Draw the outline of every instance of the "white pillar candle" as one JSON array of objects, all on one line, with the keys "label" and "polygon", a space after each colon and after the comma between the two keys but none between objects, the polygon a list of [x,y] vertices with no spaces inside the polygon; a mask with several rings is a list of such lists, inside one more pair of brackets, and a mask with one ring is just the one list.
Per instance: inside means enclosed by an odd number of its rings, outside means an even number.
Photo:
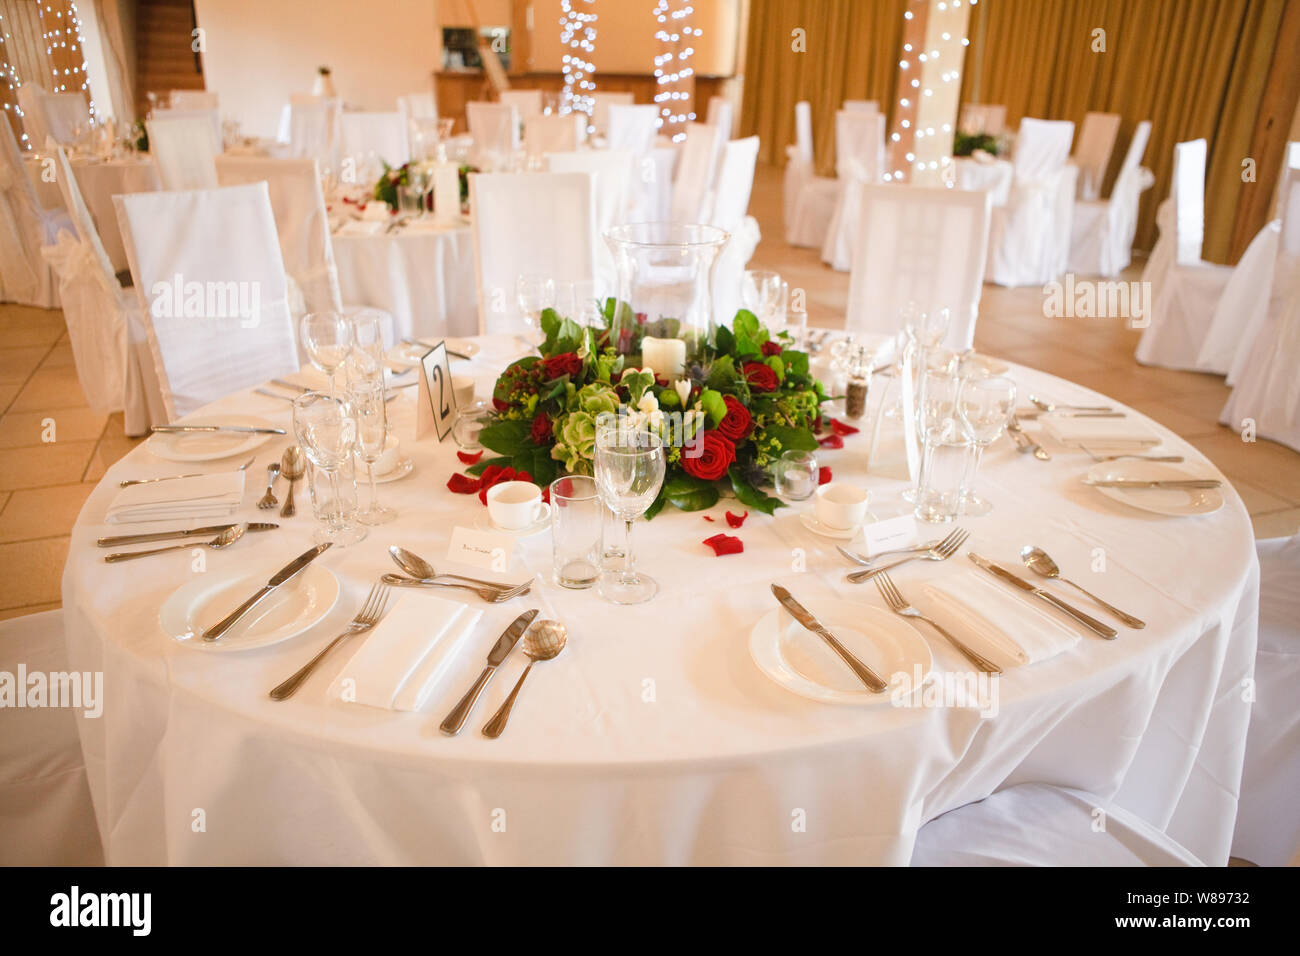
[{"label": "white pillar candle", "polygon": [[459,217],[461,211],[460,198],[459,169],[455,164],[447,163],[436,167],[433,174],[434,186],[434,212],[437,219],[446,222],[453,221]]},{"label": "white pillar candle", "polygon": [[680,339],[663,339],[646,336],[642,340],[642,367],[651,369],[658,378],[675,379],[682,378],[685,372],[686,352],[686,342]]}]

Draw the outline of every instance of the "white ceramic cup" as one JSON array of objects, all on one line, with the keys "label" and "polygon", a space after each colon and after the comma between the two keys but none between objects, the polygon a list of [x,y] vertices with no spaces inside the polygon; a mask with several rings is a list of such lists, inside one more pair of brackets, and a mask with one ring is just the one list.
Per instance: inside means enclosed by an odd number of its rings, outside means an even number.
[{"label": "white ceramic cup", "polygon": [[475,383],[472,377],[464,375],[451,375],[453,391],[458,408],[465,408],[473,402],[475,393]]},{"label": "white ceramic cup", "polygon": [[397,436],[391,434],[387,437],[384,451],[373,465],[375,476],[382,476],[392,472],[397,465],[400,458],[400,442]]},{"label": "white ceramic cup", "polygon": [[857,529],[865,519],[868,511],[869,495],[868,490],[846,483],[832,482],[820,487],[814,495],[814,510],[818,521],[826,527],[838,530]]},{"label": "white ceramic cup", "polygon": [[487,492],[487,504],[490,518],[495,525],[506,530],[523,530],[550,516],[550,506],[541,500],[541,489],[531,482],[509,481],[493,485]]}]

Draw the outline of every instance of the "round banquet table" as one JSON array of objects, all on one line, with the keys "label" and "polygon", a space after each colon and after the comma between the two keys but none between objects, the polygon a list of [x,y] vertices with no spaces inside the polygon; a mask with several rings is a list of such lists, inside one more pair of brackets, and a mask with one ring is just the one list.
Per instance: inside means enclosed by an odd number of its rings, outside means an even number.
[{"label": "round banquet table", "polygon": [[466,224],[444,226],[431,221],[404,228],[391,234],[350,234],[350,230],[367,227],[371,224],[356,221],[335,232],[331,238],[343,302],[364,303],[393,314],[397,333],[400,337],[428,338],[475,335],[479,332],[472,231]]},{"label": "round banquet table", "polygon": [[[820,703],[789,693],[757,669],[747,648],[751,629],[775,604],[768,585],[781,582],[814,611],[831,596],[883,607],[873,586],[847,584],[834,544],[803,529],[795,506],[727,528],[725,499],[703,515],[669,510],[635,531],[640,565],[661,584],[657,598],[636,607],[612,607],[591,591],[565,591],[550,584],[550,534],[519,539],[508,578],[536,577],[532,594],[490,607],[422,712],[400,713],[328,699],[327,689],[351,656],[347,644],[333,654],[290,701],[273,703],[266,693],[308,659],[350,619],[379,573],[394,570],[385,550],[397,543],[440,563],[455,525],[473,526],[484,510],[476,497],[450,493],[445,481],[459,467],[452,442],[414,441],[414,396],[409,393],[389,406],[414,474],[380,488],[401,515],[354,547],[328,550],[319,560],[342,581],[342,597],[323,622],[299,637],[257,650],[218,654],[186,647],[163,633],[158,608],[195,573],[190,551],[108,566],[93,538],[137,528],[102,524],[119,479],[192,470],[152,457],[147,442],[111,468],[84,507],[72,535],[62,592],[71,668],[105,673],[103,716],[78,719],[106,859],[113,864],[907,864],[918,827],[939,814],[1021,782],[1080,788],[1116,802],[1167,832],[1208,864],[1227,862],[1250,705],[1241,687],[1253,672],[1259,578],[1251,525],[1238,495],[1225,483],[1225,507],[1211,515],[1176,520],[1136,511],[1079,484],[1086,456],[1062,452],[1045,464],[999,440],[985,454],[978,485],[995,508],[989,516],[962,519],[970,549],[1014,567],[1022,544],[1037,543],[1078,579],[1104,549],[1107,570],[1087,583],[1150,625],[1108,642],[1088,636],[1055,658],[1006,672],[994,717],[963,708],[846,707]],[[524,668],[517,648],[494,677],[459,737],[444,737],[437,725],[473,680],[502,627],[529,606],[566,623],[570,641],[562,656],[535,669],[502,738],[490,741],[478,733]],[[207,572],[259,567],[270,573],[311,544],[312,518],[301,515],[222,551],[205,552]],[[901,513],[902,480],[866,472],[867,429],[823,456],[840,480],[866,483],[875,515]],[[1019,386],[1062,402],[1097,403],[1097,394],[1040,372],[1013,366]],[[481,396],[516,348],[509,338],[485,338],[474,362],[454,365],[475,375]],[[289,425],[288,403],[247,391],[220,400],[204,412],[244,412]],[[240,518],[267,520],[254,506],[265,470],[288,439],[263,445],[251,470]],[[952,570],[951,564],[918,562],[893,575],[905,595]],[[716,558],[701,542],[722,528],[744,540],[744,554]],[[938,671],[966,671],[965,661],[925,629]],[[1171,448],[1214,471],[1192,446],[1146,419]]]},{"label": "round banquet table", "polygon": [[991,194],[993,206],[1004,206],[1008,201],[1013,180],[1014,168],[1010,161],[996,158],[982,161],[966,157],[954,158],[957,188],[970,191],[984,191]]}]

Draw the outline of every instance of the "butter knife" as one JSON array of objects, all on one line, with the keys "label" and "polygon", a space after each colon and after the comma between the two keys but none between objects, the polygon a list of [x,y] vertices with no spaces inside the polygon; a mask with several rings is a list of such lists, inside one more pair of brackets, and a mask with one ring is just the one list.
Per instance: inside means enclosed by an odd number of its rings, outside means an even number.
[{"label": "butter knife", "polygon": [[232,433],[251,434],[286,435],[286,430],[281,428],[234,425],[190,425],[170,424],[168,425],[155,425],[150,428],[153,433],[228,432]]},{"label": "butter knife", "polygon": [[1222,483],[1217,479],[1176,479],[1154,480],[1118,479],[1105,479],[1091,480],[1085,479],[1083,483],[1095,487],[1141,489],[1207,489],[1220,487]]},{"label": "butter knife", "polygon": [[499,666],[504,660],[539,612],[537,609],[530,609],[517,617],[504,631],[488,654],[486,666],[475,682],[442,722],[440,728],[445,735],[454,736],[460,731],[477,701],[479,696]]},{"label": "butter knife", "polygon": [[977,554],[968,551],[967,555],[973,563],[1002,580],[1045,601],[1102,637],[1113,640],[1119,635],[1116,630],[1068,604],[1049,592],[1037,586],[995,563]]},{"label": "butter knife", "polygon": [[778,584],[772,584],[771,590],[781,604],[793,615],[797,622],[812,633],[822,638],[853,671],[868,689],[876,693],[884,692],[888,685],[867,666],[854,655],[820,623],[818,619],[795,599],[788,590]]},{"label": "butter knife", "polygon": [[[96,542],[98,547],[111,547],[126,544],[152,542],[189,537],[211,537],[219,534],[234,526],[234,523],[223,524],[191,529],[99,537]],[[248,532],[278,529],[279,524],[269,523],[248,523],[246,528]]]},{"label": "butter knife", "polygon": [[317,557],[331,546],[332,542],[325,542],[306,551],[287,564],[278,572],[256,593],[220,622],[203,632],[203,639],[209,642],[216,641],[258,604],[282,585],[308,566]]}]

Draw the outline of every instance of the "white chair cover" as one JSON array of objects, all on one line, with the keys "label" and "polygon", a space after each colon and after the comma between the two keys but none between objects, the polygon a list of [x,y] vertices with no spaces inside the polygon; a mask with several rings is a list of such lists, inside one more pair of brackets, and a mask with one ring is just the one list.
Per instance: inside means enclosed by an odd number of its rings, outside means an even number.
[{"label": "white chair cover", "polygon": [[838,185],[835,179],[816,176],[815,171],[811,108],[807,100],[795,103],[795,121],[796,143],[787,148],[787,162],[784,184],[784,204],[786,241],[793,246],[820,249],[825,241],[838,196]]},{"label": "white chair cover", "polygon": [[879,113],[878,101],[872,100],[845,99],[842,104],[842,110],[850,112],[854,112]]},{"label": "white chair cover", "polygon": [[[593,282],[596,275],[595,185],[589,173],[483,173],[470,176],[470,185],[480,329],[482,333],[516,332],[525,328],[516,300],[516,281],[522,273],[546,274],[558,281]],[[537,242],[539,234],[549,237],[546,242]]]},{"label": "white chair cover", "polygon": [[577,150],[582,140],[582,129],[586,114],[576,113],[563,114],[535,115],[525,121],[525,144],[527,155],[531,158],[540,158],[549,153],[570,152]]},{"label": "white chair cover", "polygon": [[726,231],[729,237],[713,266],[712,282],[713,308],[716,322],[729,324],[740,306],[743,274],[761,237],[757,220],[747,215],[759,147],[759,138],[755,136],[729,141],[724,145],[719,178],[714,198],[712,215],[708,223]]},{"label": "white chair cover", "polygon": [[596,290],[598,295],[617,295],[617,275],[615,258],[602,237],[611,228],[628,222],[634,199],[635,160],[630,152],[622,150],[580,150],[568,152],[554,152],[547,155],[549,171],[553,173],[585,173],[594,178],[596,236],[595,243],[597,272],[596,277]]},{"label": "white chair cover", "polygon": [[[1300,141],[1292,141],[1287,144],[1284,152],[1283,165],[1278,184],[1275,209],[1273,219],[1280,219],[1284,217],[1286,201],[1289,195],[1289,182],[1293,179],[1300,176]],[[1300,230],[1300,216],[1294,220],[1296,228]]]},{"label": "white chair cover", "polygon": [[466,104],[466,112],[469,131],[473,138],[474,148],[479,164],[489,169],[503,168],[519,147],[519,120],[516,108],[510,103],[471,102]]},{"label": "white chair cover", "polygon": [[23,112],[24,126],[31,147],[39,150],[50,136],[59,144],[70,144],[75,140],[77,128],[88,129],[90,117],[88,101],[83,93],[52,93],[37,84],[27,83],[18,89],[19,104]]},{"label": "white chair cover", "polygon": [[724,141],[722,131],[717,127],[699,123],[686,123],[685,138],[673,184],[671,221],[692,224],[705,222],[710,195],[714,184],[720,155]]},{"label": "white chair cover", "polygon": [[[66,707],[7,707],[0,742],[0,851],[0,866],[102,866],[103,854],[77,724],[78,714],[94,708],[84,706],[81,711]],[[56,674],[70,672],[61,609],[0,621],[0,670],[14,675],[21,663],[28,673]],[[96,691],[91,672],[77,672],[79,684],[88,677],[92,699]],[[104,700],[88,701],[104,707]]]},{"label": "white chair cover", "polygon": [[175,191],[217,188],[215,158],[221,151],[219,139],[215,138],[209,121],[203,116],[188,115],[179,117],[146,119],[150,145],[150,152],[154,157],[164,189]]},{"label": "white chair cover", "polygon": [[1007,109],[1005,105],[995,105],[967,103],[962,105],[958,126],[962,132],[970,134],[984,133],[995,137],[1004,133]]},{"label": "white chair cover", "polygon": [[1259,635],[1255,663],[1255,695],[1248,732],[1232,854],[1262,866],[1300,865],[1300,810],[1295,799],[1300,792],[1300,708],[1296,708],[1296,688],[1300,683],[1300,534],[1292,537],[1257,541],[1260,569]]},{"label": "white chair cover", "polygon": [[610,104],[608,112],[608,125],[607,144],[610,149],[628,150],[639,156],[649,154],[654,147],[658,123],[658,107],[651,105],[630,105]]},{"label": "white chair cover", "polygon": [[1142,280],[1150,283],[1149,322],[1137,347],[1136,358],[1141,364],[1191,370],[1198,369],[1198,358],[1218,304],[1231,273],[1231,268],[1201,261],[1206,150],[1205,139],[1176,144],[1170,200],[1159,207],[1156,218],[1159,235],[1143,273]]},{"label": "white chair cover", "polygon": [[300,366],[288,297],[288,288],[266,183],[259,183],[208,190],[136,194],[114,197],[135,285],[144,309],[149,341],[168,419],[173,420],[227,394],[297,370]]},{"label": "white chair cover", "polygon": [[[1231,372],[1240,352],[1245,360],[1257,336],[1266,323],[1274,289],[1275,272],[1280,254],[1281,222],[1267,222],[1256,235],[1227,278],[1196,357],[1196,367],[1201,370],[1227,375]],[[1233,374],[1227,384],[1235,384],[1238,378]]]},{"label": "white chair cover", "polygon": [[1080,129],[1078,141],[1073,154],[1075,165],[1079,168],[1077,198],[1084,200],[1095,200],[1100,197],[1103,183],[1120,126],[1121,116],[1115,113],[1087,112]]},{"label": "white chair cover", "polygon": [[399,167],[411,159],[407,125],[400,112],[378,112],[344,111],[339,116],[341,158],[353,160],[360,167],[367,157],[376,157],[391,167]]},{"label": "white chair cover", "polygon": [[193,109],[184,109],[174,107],[167,109],[160,108],[154,110],[151,118],[155,120],[171,120],[187,118],[201,119],[210,125],[213,137],[218,146],[218,151],[222,149],[223,140],[220,116],[216,108],[205,109],[201,108]]},{"label": "white chair cover", "polygon": [[951,311],[951,323],[943,347],[960,352],[972,347],[989,239],[990,199],[986,192],[895,186],[863,186],[858,238],[854,249],[845,328],[857,332],[874,332],[893,337],[902,327],[901,310],[911,302],[925,312],[945,307]]},{"label": "white chair cover", "polygon": [[994,209],[990,227],[987,280],[1006,286],[1042,285],[1053,280],[1065,270],[1068,261],[1073,205],[1077,168],[1067,164],[1075,124],[1065,121],[1046,121],[1027,118],[1021,121],[1013,162],[1014,178],[1008,204]]},{"label": "white chair cover", "polygon": [[838,271],[848,271],[852,264],[854,243],[858,228],[857,215],[861,207],[861,191],[863,186],[878,183],[884,170],[885,117],[875,110],[839,110],[836,116],[836,165],[838,190],[834,208],[822,247],[822,259]]},{"label": "white chair cover", "polygon": [[206,110],[219,112],[219,96],[216,92],[193,90],[172,90],[169,99],[169,104],[172,109],[183,110]]},{"label": "white chair cover", "polygon": [[438,119],[438,111],[435,92],[426,91],[401,95],[397,96],[398,109],[406,119]]},{"label": "white chair cover", "polygon": [[724,141],[730,140],[734,134],[734,106],[728,98],[721,96],[711,96],[708,102],[706,117],[706,124],[721,129]]},{"label": "white chair cover", "polygon": [[634,94],[630,92],[595,92],[591,94],[593,102],[592,123],[595,135],[606,136],[609,129],[609,111],[611,106],[618,105],[632,105],[634,101]]},{"label": "white chair cover", "polygon": [[49,267],[42,258],[41,247],[54,243],[60,230],[75,231],[66,213],[60,210],[46,210],[41,206],[33,185],[26,172],[12,129],[7,121],[0,122],[4,128],[0,135],[0,300],[46,308],[58,308],[58,293]]},{"label": "white chair cover", "polygon": [[525,122],[529,119],[543,114],[543,97],[541,89],[526,89],[522,90],[508,90],[499,92],[499,104],[514,106],[519,122]]},{"label": "white chair cover", "polygon": [[1105,200],[1080,200],[1074,204],[1068,269],[1082,275],[1118,276],[1131,262],[1131,251],[1136,231],[1141,193],[1154,184],[1154,176],[1140,164],[1150,137],[1151,121],[1142,121],[1137,126],[1109,198]]},{"label": "white chair cover", "polygon": [[288,157],[293,158],[311,158],[317,161],[322,170],[337,170],[339,157],[341,104],[339,100],[293,95],[288,108]]},{"label": "white chair cover", "polygon": [[1189,851],[1140,817],[1096,796],[1081,791],[1038,783],[1014,786],[933,819],[917,832],[911,866],[1196,866],[1204,865]]}]

